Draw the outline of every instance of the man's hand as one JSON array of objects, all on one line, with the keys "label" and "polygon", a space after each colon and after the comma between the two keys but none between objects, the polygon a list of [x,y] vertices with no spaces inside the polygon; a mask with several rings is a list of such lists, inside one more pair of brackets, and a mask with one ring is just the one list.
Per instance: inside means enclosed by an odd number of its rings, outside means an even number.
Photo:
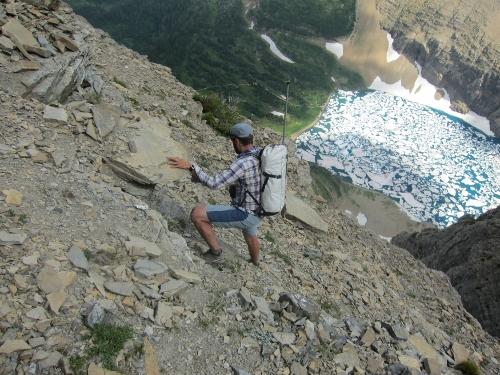
[{"label": "man's hand", "polygon": [[192,166],[192,162],[191,164],[189,161],[182,159],[178,157],[168,157],[168,164],[176,168],[189,170]]}]

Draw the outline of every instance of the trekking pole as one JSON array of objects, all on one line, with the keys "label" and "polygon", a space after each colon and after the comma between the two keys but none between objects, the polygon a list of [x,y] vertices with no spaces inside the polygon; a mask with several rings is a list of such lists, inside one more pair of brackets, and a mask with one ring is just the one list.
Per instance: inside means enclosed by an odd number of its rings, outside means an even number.
[{"label": "trekking pole", "polygon": [[285,138],[287,123],[288,102],[289,98],[289,91],[290,81],[286,81],[286,98],[285,105],[284,124],[282,138],[282,143],[284,146],[285,142]]}]

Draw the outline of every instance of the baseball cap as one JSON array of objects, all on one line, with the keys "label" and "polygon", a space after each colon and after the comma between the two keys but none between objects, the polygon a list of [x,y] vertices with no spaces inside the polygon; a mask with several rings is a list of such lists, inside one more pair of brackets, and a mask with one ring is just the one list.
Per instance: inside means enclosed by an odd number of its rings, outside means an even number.
[{"label": "baseball cap", "polygon": [[252,135],[253,135],[253,130],[251,126],[249,124],[245,123],[240,123],[236,124],[230,129],[229,136],[233,138],[246,138]]}]

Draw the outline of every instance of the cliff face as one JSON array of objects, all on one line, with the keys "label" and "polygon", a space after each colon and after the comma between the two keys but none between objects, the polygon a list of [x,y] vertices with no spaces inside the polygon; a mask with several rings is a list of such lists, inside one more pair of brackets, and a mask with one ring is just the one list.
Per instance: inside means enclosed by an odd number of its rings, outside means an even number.
[{"label": "cliff face", "polygon": [[377,7],[382,16],[381,26],[388,31],[394,39],[394,49],[420,64],[423,76],[435,85],[446,89],[458,108],[465,109],[463,103],[478,114],[488,117],[491,123],[491,130],[500,137],[500,3],[495,0],[470,1],[464,0],[432,1],[396,0],[377,0]]},{"label": "cliff face", "polygon": [[[445,274],[430,269],[403,250],[382,241],[336,211],[330,209],[312,195],[308,165],[289,154],[289,188],[297,193],[287,219],[278,216],[263,220],[259,231],[262,245],[260,268],[249,264],[246,245],[239,231],[219,230],[225,253],[221,263],[214,264],[201,254],[204,247],[189,221],[189,211],[196,203],[227,203],[228,195],[224,190],[212,191],[192,182],[189,173],[168,168],[165,157],[182,154],[211,173],[224,169],[234,157],[230,143],[202,120],[202,106],[193,100],[194,90],[179,83],[169,70],[120,45],[76,15],[66,4],[42,0],[29,3],[17,1],[0,1],[0,305],[0,374],[102,374],[101,366],[113,367],[123,374],[228,374],[233,367],[235,374],[343,374],[352,372],[381,374],[450,373],[454,364],[469,357],[480,364],[485,374],[499,374],[500,349],[497,341],[481,328],[476,319],[467,312]],[[96,349],[99,337],[124,336],[122,325],[129,327],[133,336],[121,350],[116,341],[105,345],[105,352]],[[258,144],[274,143],[280,136],[266,129],[256,129]],[[123,334],[111,335],[107,323]],[[110,347],[120,350],[113,359]]]},{"label": "cliff face", "polygon": [[392,243],[407,250],[430,267],[447,273],[452,283],[461,295],[464,305],[482,324],[484,328],[496,336],[500,336],[500,290],[498,286],[500,282],[500,206],[482,215],[476,220],[466,218],[444,230],[427,229],[419,233],[403,233],[393,238]]}]

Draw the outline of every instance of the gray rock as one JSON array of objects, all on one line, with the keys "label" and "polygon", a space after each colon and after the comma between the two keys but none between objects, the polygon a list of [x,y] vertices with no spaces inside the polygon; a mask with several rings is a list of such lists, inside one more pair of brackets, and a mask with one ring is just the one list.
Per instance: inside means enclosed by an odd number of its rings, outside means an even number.
[{"label": "gray rock", "polygon": [[82,250],[78,247],[76,246],[72,246],[67,254],[68,259],[69,259],[74,266],[82,269],[86,271],[90,270],[89,269],[89,264],[87,259],[85,255]]},{"label": "gray rock", "polygon": [[388,331],[393,338],[404,341],[408,340],[409,336],[408,330],[400,324],[398,323],[395,324],[383,323],[383,325]]},{"label": "gray rock", "polygon": [[290,368],[291,375],[307,375],[307,369],[299,363],[297,362],[293,362]]},{"label": "gray rock", "polygon": [[174,269],[170,271],[173,277],[179,280],[183,280],[189,283],[194,284],[200,284],[202,281],[199,275],[191,272],[179,269]]},{"label": "gray rock", "polygon": [[44,345],[46,341],[44,337],[35,337],[37,338],[32,338],[28,340],[29,345],[33,348],[35,348]]},{"label": "gray rock", "polygon": [[92,328],[97,325],[102,323],[104,321],[106,313],[103,307],[98,303],[94,303],[90,309],[90,310],[87,315],[85,321],[87,326],[91,328]]},{"label": "gray rock", "polygon": [[391,364],[388,369],[390,375],[412,375],[412,374],[409,368],[404,365],[400,363],[394,363],[396,364]]},{"label": "gray rock", "polygon": [[188,210],[179,203],[179,202],[168,196],[168,190],[165,188],[159,189],[154,192],[151,202],[151,206],[155,209],[162,214],[162,216],[168,219],[177,221],[182,227],[184,230],[190,223],[190,216]]},{"label": "gray rock", "polygon": [[342,353],[338,354],[334,357],[333,361],[338,364],[345,367],[360,367],[360,360],[356,352],[351,351],[347,351]]},{"label": "gray rock", "polygon": [[257,309],[262,316],[264,317],[265,321],[269,323],[274,322],[274,315],[272,311],[270,310],[269,305],[265,299],[261,297],[254,297],[253,299],[255,302]]},{"label": "gray rock", "polygon": [[301,199],[292,193],[287,191],[286,204],[286,216],[299,221],[314,229],[324,232],[328,232],[328,225],[312,207]]},{"label": "gray rock", "polygon": [[351,337],[360,338],[363,333],[365,329],[363,325],[357,320],[356,319],[351,317],[352,318],[347,318],[345,321],[346,325],[349,330]]},{"label": "gray rock", "polygon": [[96,104],[92,109],[95,125],[97,129],[99,136],[103,139],[110,134],[119,123],[120,118],[121,114],[121,110],[117,107],[112,105],[106,104]]},{"label": "gray rock", "polygon": [[133,296],[134,286],[131,282],[124,282],[106,281],[104,284],[105,289],[111,292],[112,293],[124,296]]},{"label": "gray rock", "polygon": [[146,298],[157,300],[161,299],[161,294],[158,293],[158,291],[151,288],[143,285],[139,285],[138,287],[139,289]]},{"label": "gray rock", "polygon": [[172,297],[177,295],[188,289],[190,287],[189,284],[182,280],[172,280],[166,283],[165,283],[160,286],[160,294],[161,294],[166,297]]},{"label": "gray rock", "polygon": [[63,102],[80,86],[84,79],[89,62],[89,55],[88,51],[82,51],[78,53],[70,52],[58,55],[52,58],[52,63],[46,64],[39,70],[24,78],[22,82],[26,89],[21,95],[29,96],[39,100],[44,103]]},{"label": "gray rock", "polygon": [[27,235],[23,234],[21,234],[9,233],[4,231],[0,231],[0,245],[22,245],[27,238]]},{"label": "gray rock", "polygon": [[0,36],[0,51],[11,52],[14,48],[15,47],[11,40],[4,36]]},{"label": "gray rock", "polygon": [[162,255],[162,251],[155,243],[151,242],[139,237],[128,235],[129,240],[125,242],[125,246],[128,251],[130,256],[143,256],[158,257]]},{"label": "gray rock", "polygon": [[246,308],[253,306],[254,306],[254,303],[250,293],[246,287],[243,287],[240,289],[239,296],[243,307]]},{"label": "gray rock", "polygon": [[243,369],[238,367],[232,366],[233,374],[236,375],[252,375],[249,372]]},{"label": "gray rock", "polygon": [[404,232],[394,237],[391,242],[396,245],[408,250],[412,255],[421,260],[429,267],[445,272],[453,285],[460,294],[465,308],[480,321],[482,326],[492,334],[500,337],[500,289],[498,285],[500,281],[500,250],[500,206],[485,213],[477,218],[465,218],[443,230],[433,229],[426,229],[419,233],[410,233]]},{"label": "gray rock", "polygon": [[47,121],[52,122],[65,124],[68,120],[68,113],[63,108],[59,108],[50,106],[46,106],[44,112],[43,118]]},{"label": "gray rock", "polygon": [[276,341],[282,345],[291,345],[295,342],[296,336],[295,338],[295,334],[291,333],[283,332],[273,332],[272,334]]},{"label": "gray rock", "polygon": [[15,18],[11,18],[5,25],[3,25],[1,29],[3,34],[7,36],[11,39],[16,39],[22,46],[26,46],[39,47],[38,43],[33,36],[31,32],[27,29]]},{"label": "gray rock", "polygon": [[303,251],[304,258],[305,257],[313,259],[318,259],[322,257],[322,253],[321,250],[313,248],[308,248]]},{"label": "gray rock", "polygon": [[60,361],[63,359],[63,355],[61,353],[57,352],[51,352],[46,358],[38,362],[38,369],[43,370],[54,367],[59,366]]},{"label": "gray rock", "polygon": [[301,317],[305,317],[309,318],[312,322],[317,322],[320,316],[321,311],[321,307],[315,303],[307,299],[303,296],[299,294],[284,293],[279,297],[279,302],[289,302],[292,306],[293,312]]},{"label": "gray rock", "polygon": [[168,271],[168,267],[164,263],[157,261],[153,261],[145,259],[138,259],[134,266],[134,271],[139,275],[143,277],[147,278],[164,273]]}]

